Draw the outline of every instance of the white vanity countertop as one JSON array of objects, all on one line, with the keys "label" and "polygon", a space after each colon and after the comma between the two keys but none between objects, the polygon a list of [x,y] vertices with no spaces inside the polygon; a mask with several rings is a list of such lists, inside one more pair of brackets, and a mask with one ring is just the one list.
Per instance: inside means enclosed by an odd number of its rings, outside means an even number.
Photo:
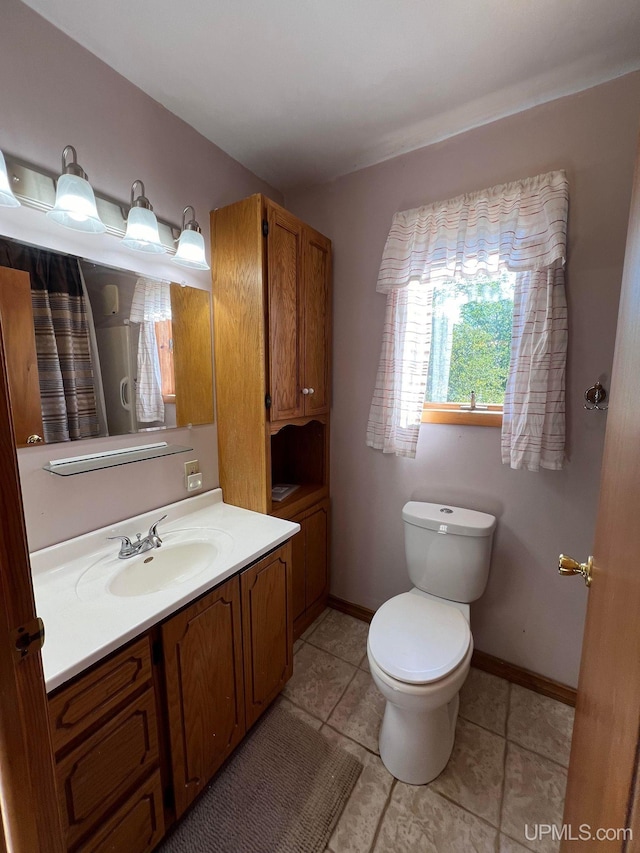
[{"label": "white vanity countertop", "polygon": [[[30,554],[37,614],[45,622],[45,639],[42,656],[47,691],[51,691],[285,541],[300,529],[298,524],[224,504],[220,488],[201,495],[178,502]],[[142,595],[113,595],[99,576],[101,564],[118,553],[119,542],[106,542],[106,537],[122,535],[133,539],[139,531],[145,536],[150,525],[164,514],[168,516],[159,526],[160,537],[198,535],[198,531],[211,530],[224,545],[214,563],[199,574],[163,589]],[[128,560],[120,560],[119,567],[125,567]]]}]

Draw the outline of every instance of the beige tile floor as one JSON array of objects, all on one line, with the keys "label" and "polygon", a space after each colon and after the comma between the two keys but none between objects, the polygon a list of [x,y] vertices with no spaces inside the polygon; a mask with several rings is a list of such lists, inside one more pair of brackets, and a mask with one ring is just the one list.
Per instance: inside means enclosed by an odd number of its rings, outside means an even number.
[{"label": "beige tile floor", "polygon": [[366,654],[367,624],[328,608],[295,644],[294,673],[279,701],[309,722],[327,738],[357,756],[364,768],[331,838],[326,853],[485,853],[549,853],[558,849],[557,843],[546,838],[532,841],[534,824],[561,824],[561,820],[573,719],[572,708],[473,668],[462,691],[454,751],[446,770],[429,785],[417,787],[398,782],[387,772],[378,755],[378,733],[385,704],[368,672]]}]

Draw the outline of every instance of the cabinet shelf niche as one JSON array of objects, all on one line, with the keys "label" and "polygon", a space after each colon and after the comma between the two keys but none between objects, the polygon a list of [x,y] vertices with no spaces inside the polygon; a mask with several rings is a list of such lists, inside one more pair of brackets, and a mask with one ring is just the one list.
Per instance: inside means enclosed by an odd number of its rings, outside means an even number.
[{"label": "cabinet shelf niche", "polygon": [[272,513],[279,515],[290,512],[294,505],[307,504],[322,495],[328,484],[327,443],[327,427],[325,423],[314,420],[302,426],[290,425],[284,427],[271,437],[271,464],[272,486],[279,484],[292,484],[299,487],[282,501],[272,501]]}]

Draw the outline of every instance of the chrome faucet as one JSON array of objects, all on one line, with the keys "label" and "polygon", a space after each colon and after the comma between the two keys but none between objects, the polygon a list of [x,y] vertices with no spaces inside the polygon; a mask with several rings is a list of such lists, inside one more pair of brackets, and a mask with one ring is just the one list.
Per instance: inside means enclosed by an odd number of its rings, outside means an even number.
[{"label": "chrome faucet", "polygon": [[127,559],[155,548],[159,548],[162,544],[162,540],[158,534],[157,529],[160,522],[167,518],[167,515],[163,515],[160,519],[153,523],[149,529],[147,536],[143,538],[141,533],[137,533],[135,542],[126,536],[106,537],[110,540],[121,540],[121,545],[118,555],[118,559]]}]

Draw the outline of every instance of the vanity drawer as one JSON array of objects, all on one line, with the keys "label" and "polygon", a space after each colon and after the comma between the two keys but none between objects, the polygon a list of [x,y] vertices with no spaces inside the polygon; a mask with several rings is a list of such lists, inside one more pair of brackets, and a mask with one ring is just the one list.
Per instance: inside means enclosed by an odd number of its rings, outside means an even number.
[{"label": "vanity drawer", "polygon": [[157,766],[159,754],[154,690],[148,689],[58,762],[56,769],[58,793],[68,848],[72,848],[79,839],[100,823],[108,811],[134,788]]},{"label": "vanity drawer", "polygon": [[54,749],[56,753],[121,704],[126,698],[142,688],[152,678],[152,663],[149,637],[145,637],[130,646],[49,699],[49,716]]},{"label": "vanity drawer", "polygon": [[98,832],[81,845],[80,850],[84,853],[123,853],[123,851],[135,851],[135,853],[148,853],[158,844],[164,833],[163,800],[160,772],[156,771],[111,817],[107,819]]}]

